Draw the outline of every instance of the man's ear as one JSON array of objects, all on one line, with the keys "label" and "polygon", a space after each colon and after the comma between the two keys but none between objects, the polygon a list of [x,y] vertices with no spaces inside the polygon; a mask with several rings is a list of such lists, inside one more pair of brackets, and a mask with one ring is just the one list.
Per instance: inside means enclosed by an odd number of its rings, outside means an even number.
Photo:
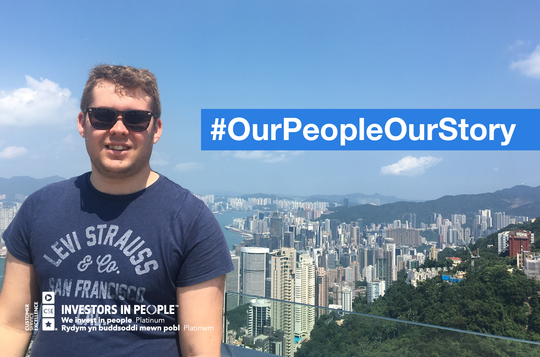
[{"label": "man's ear", "polygon": [[78,130],[80,134],[84,139],[85,137],[85,127],[86,129],[85,122],[85,114],[82,112],[81,111],[78,115]]},{"label": "man's ear", "polygon": [[155,123],[154,127],[153,142],[155,144],[158,142],[161,136],[162,132],[162,122],[160,118],[158,118]]}]

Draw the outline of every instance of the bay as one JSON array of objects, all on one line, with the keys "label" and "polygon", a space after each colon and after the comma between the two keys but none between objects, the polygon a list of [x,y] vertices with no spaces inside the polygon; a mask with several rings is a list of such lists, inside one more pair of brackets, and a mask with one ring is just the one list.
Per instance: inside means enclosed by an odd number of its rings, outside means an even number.
[{"label": "bay", "polygon": [[214,214],[225,236],[229,249],[232,250],[234,244],[238,244],[242,242],[245,237],[237,233],[232,232],[224,227],[232,224],[234,218],[243,218],[252,216],[258,212],[251,211],[233,211],[219,214]]}]

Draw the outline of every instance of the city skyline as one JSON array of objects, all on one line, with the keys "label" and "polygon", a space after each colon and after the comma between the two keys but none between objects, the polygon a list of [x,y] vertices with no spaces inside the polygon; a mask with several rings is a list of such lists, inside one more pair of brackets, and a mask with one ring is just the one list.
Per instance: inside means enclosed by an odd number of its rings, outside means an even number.
[{"label": "city skyline", "polygon": [[[152,168],[198,194],[262,192],[295,197],[322,194],[376,193],[408,200],[429,200],[448,195],[490,192],[523,184],[534,187],[540,185],[540,168],[535,163],[537,151],[500,151],[278,152],[201,152],[200,109],[223,108],[313,109],[488,108],[540,108],[540,26],[536,17],[540,4],[532,0],[516,3],[484,1],[443,3],[390,1],[383,3],[360,1],[293,3],[282,1],[268,3],[243,1],[182,3],[165,2],[149,8],[147,4],[122,1],[108,3],[104,13],[102,3],[72,4],[32,2],[30,6],[8,1],[0,15],[0,60],[0,178],[25,175],[39,178],[57,175],[68,178],[90,170],[90,164],[76,126],[78,104],[89,69],[99,63],[125,64],[148,68],[156,73],[162,99],[164,135],[154,149]],[[146,26],[128,26],[117,18],[120,12],[125,19],[146,19]],[[524,171],[517,174],[509,169],[517,167]]]},{"label": "city skyline", "polygon": [[[419,268],[425,263],[427,257],[436,259],[438,252],[462,255],[459,246],[473,242],[508,225],[522,222],[533,223],[526,217],[510,217],[501,212],[492,212],[489,208],[476,211],[471,228],[463,226],[468,218],[463,214],[443,215],[433,212],[425,224],[412,213],[404,219],[378,224],[365,222],[362,218],[346,221],[328,218],[316,221],[328,204],[323,202],[280,201],[279,205],[284,211],[261,212],[245,211],[244,218],[233,218],[232,225],[225,227],[243,235],[244,241],[234,245],[231,255],[236,269],[227,274],[227,290],[233,293],[227,297],[226,311],[232,315],[247,314],[243,328],[238,329],[239,318],[227,320],[226,342],[235,345],[250,346],[262,351],[290,357],[302,346],[315,337],[311,333],[319,316],[328,311],[323,308],[338,309],[340,314],[353,311],[359,312],[352,304],[367,306],[374,304],[381,296],[394,294],[393,285],[406,283],[415,287],[431,279],[442,279],[443,285],[459,283],[474,271],[452,273],[446,268]],[[518,264],[529,278],[538,277],[539,258],[530,253],[534,235],[531,231],[519,230],[499,233],[499,253],[509,248],[511,258],[519,253]],[[2,218],[12,219],[20,203],[15,207],[8,207],[0,209],[0,232],[4,223]],[[432,234],[420,239],[420,231],[428,229],[438,233],[436,242]],[[227,209],[242,208],[238,199],[229,199]],[[452,256],[448,258],[456,265],[469,260]],[[214,206],[213,197],[203,197],[207,205]],[[398,271],[405,271],[407,278],[398,279]],[[482,247],[482,258],[489,254],[487,248]],[[480,258],[478,250],[470,258]],[[62,241],[63,246],[69,249],[68,242]],[[450,265],[439,260],[438,265]],[[252,202],[268,201],[261,198]]]}]

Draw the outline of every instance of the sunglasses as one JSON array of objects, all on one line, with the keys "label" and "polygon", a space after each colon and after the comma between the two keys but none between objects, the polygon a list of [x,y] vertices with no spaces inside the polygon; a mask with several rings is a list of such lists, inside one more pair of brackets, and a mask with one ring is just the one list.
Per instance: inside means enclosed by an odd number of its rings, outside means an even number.
[{"label": "sunglasses", "polygon": [[142,132],[147,129],[154,114],[150,111],[138,110],[117,111],[107,108],[89,108],[83,112],[88,113],[90,123],[93,128],[100,130],[107,130],[112,128],[116,124],[119,115],[122,115],[122,120],[125,127],[131,131],[138,132]]}]

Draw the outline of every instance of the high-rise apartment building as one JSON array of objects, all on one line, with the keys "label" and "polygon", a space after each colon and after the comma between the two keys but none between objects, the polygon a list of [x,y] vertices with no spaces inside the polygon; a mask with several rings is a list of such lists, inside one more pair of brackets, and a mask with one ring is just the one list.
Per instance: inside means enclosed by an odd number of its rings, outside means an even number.
[{"label": "high-rise apartment building", "polygon": [[506,231],[498,233],[498,254],[500,254],[505,251],[508,250],[509,246],[508,244],[509,240],[509,231]]},{"label": "high-rise apartment building", "polygon": [[385,282],[383,281],[375,280],[375,281],[368,283],[367,290],[367,300],[368,304],[374,303],[373,302],[373,301],[384,295],[385,290]]},{"label": "high-rise apartment building", "polygon": [[342,302],[343,310],[348,311],[353,311],[352,304],[353,301],[352,296],[352,289],[348,286],[344,286],[342,289]]},{"label": "high-rise apartment building", "polygon": [[487,228],[492,227],[492,222],[491,211],[490,209],[487,209],[483,210],[479,210],[479,215],[478,213],[479,219],[479,223],[482,227],[482,230],[486,230]]},{"label": "high-rise apartment building", "polygon": [[340,283],[335,283],[332,288],[333,305],[337,305],[342,306],[342,293],[343,285],[339,284]]},{"label": "high-rise apartment building", "polygon": [[[297,266],[295,278],[295,302],[308,305],[316,305],[315,292],[315,285],[316,281],[315,276],[315,267],[313,259],[307,254],[304,254],[299,256],[299,261]],[[298,337],[309,337],[310,333],[314,326],[315,322],[315,308],[300,305],[296,305],[295,310],[295,335]]]},{"label": "high-rise apartment building", "polygon": [[465,224],[466,222],[466,215],[462,214],[452,214],[451,217],[451,222],[454,227],[458,227]]},{"label": "high-rise apartment building", "polygon": [[375,280],[375,274],[374,272],[375,270],[372,265],[368,265],[362,270],[362,274],[367,282],[371,282],[371,281]]},{"label": "high-rise apartment building", "polygon": [[355,221],[354,225],[352,224],[351,223],[351,228],[350,243],[355,246],[358,245],[360,238],[360,228]]},{"label": "high-rise apartment building", "polygon": [[294,302],[296,263],[296,250],[293,248],[283,248],[272,253],[271,260],[271,298],[286,301],[284,302],[272,302],[272,324],[278,330],[283,331],[285,345],[284,352],[284,356],[289,357],[293,357],[294,351],[294,308],[293,304],[285,302]]},{"label": "high-rise apartment building", "polygon": [[384,256],[382,269],[383,273],[379,278],[385,281],[385,288],[388,289],[397,279],[396,254],[395,253],[396,247],[392,238],[386,238],[385,241],[383,255]]},{"label": "high-rise apartment building", "polygon": [[435,246],[431,246],[429,254],[429,259],[432,260],[438,260],[438,251],[436,247]]},{"label": "high-rise apartment building", "polygon": [[312,255],[316,269],[320,268],[319,267],[320,261],[320,257],[322,256],[322,252],[320,248],[313,248],[311,249]]},{"label": "high-rise apartment building", "polygon": [[419,230],[415,229],[407,228],[395,228],[391,229],[386,229],[386,238],[393,238],[396,244],[400,245],[404,245],[417,246],[421,245],[421,240]]},{"label": "high-rise apartment building", "polygon": [[410,228],[416,228],[417,226],[417,224],[416,219],[417,221],[416,213],[409,213],[409,216]]}]

